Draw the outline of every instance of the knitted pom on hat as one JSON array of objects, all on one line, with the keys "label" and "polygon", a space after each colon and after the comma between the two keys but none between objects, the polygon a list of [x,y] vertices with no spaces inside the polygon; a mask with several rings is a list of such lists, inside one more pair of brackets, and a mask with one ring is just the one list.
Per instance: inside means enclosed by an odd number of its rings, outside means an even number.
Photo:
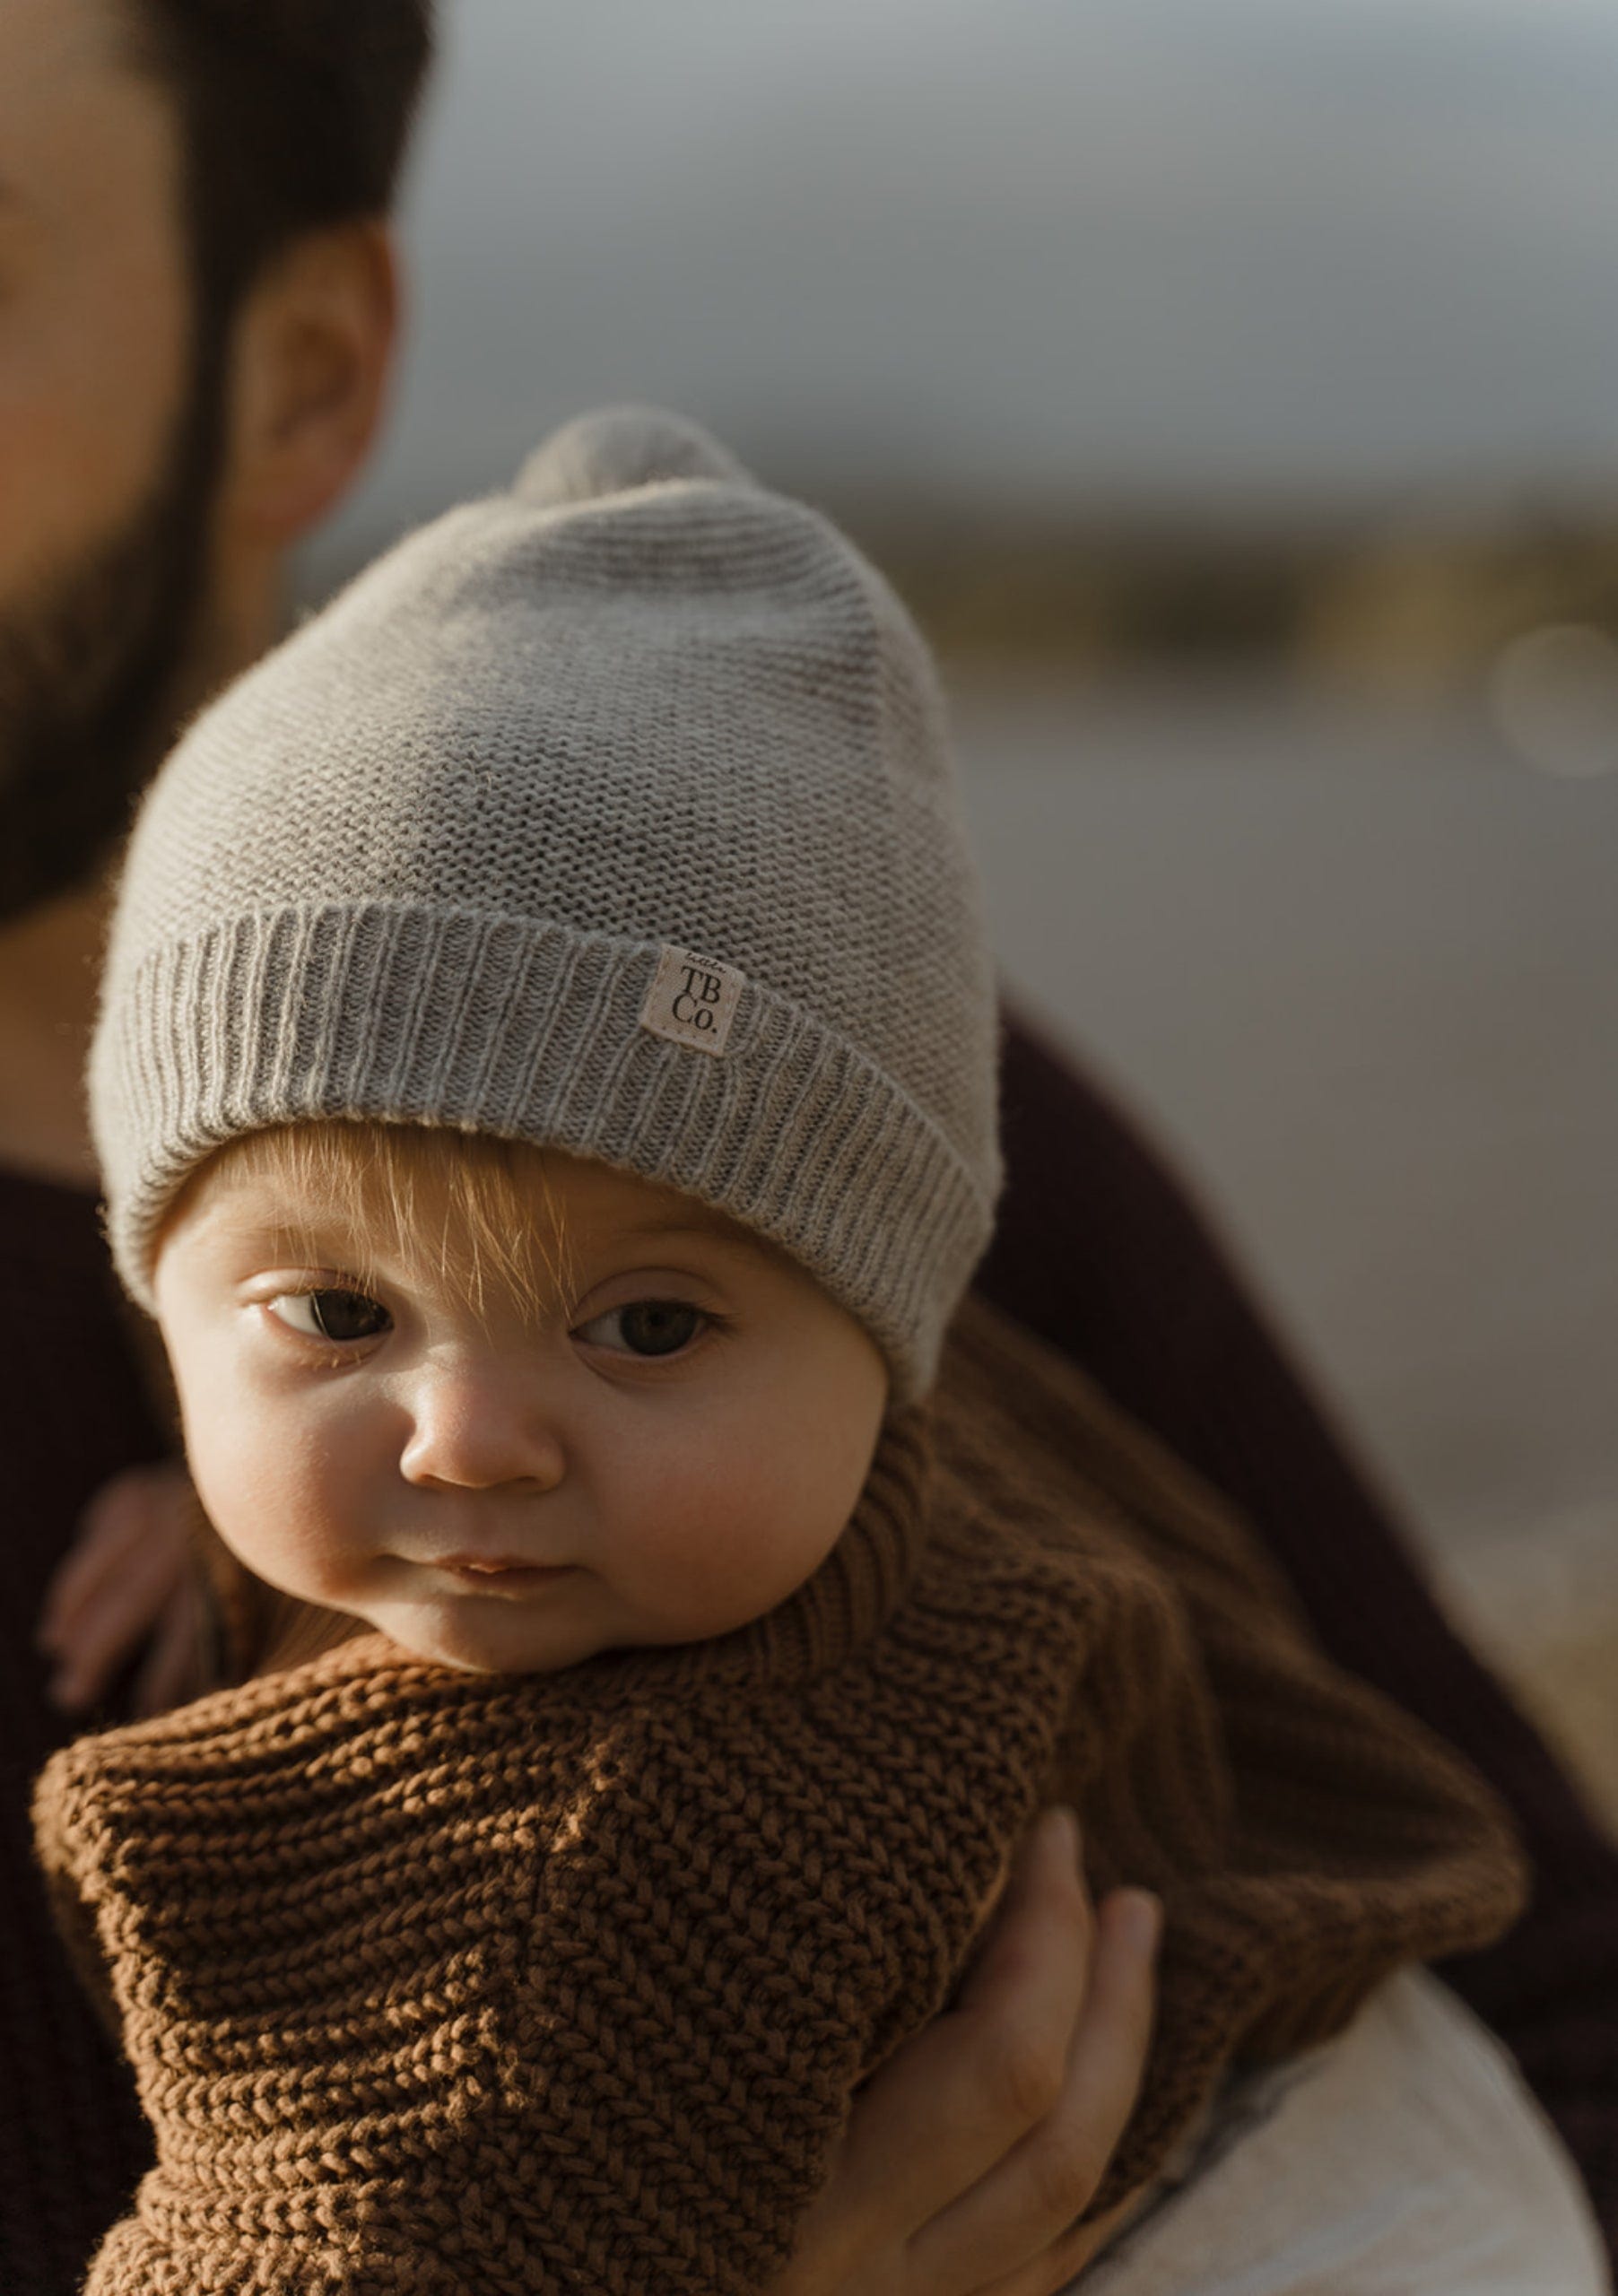
[{"label": "knitted pom on hat", "polygon": [[596,410],[563,425],[530,455],[518,474],[513,491],[519,499],[542,508],[555,508],[662,482],[706,479],[728,483],[752,484],[751,475],[735,457],[699,425],[682,417],[649,408],[625,406]]},{"label": "knitted pom on hat", "polygon": [[890,588],[822,517],[761,487],[694,424],[629,408],[570,423],[529,460],[515,491],[465,506],[404,541],[216,702],[189,730],[151,790],[132,840],[110,946],[91,1066],[91,1101],[115,1254],[129,1288],[148,1300],[154,1231],[186,1176],[219,1144],[254,1128],[334,1117],[462,1127],[586,1155],[699,1196],[794,1254],[879,1340],[901,1396],[929,1385],[944,1326],[987,1239],[997,1185],[993,978],[939,691],[926,648]]}]

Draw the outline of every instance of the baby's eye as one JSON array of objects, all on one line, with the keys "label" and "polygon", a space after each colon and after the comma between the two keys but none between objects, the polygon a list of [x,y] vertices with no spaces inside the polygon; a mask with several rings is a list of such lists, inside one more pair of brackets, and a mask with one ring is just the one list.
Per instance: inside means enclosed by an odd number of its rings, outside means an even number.
[{"label": "baby's eye", "polygon": [[647,1300],[614,1309],[578,1327],[578,1335],[589,1343],[645,1358],[673,1355],[689,1345],[710,1319],[701,1309],[683,1301]]},{"label": "baby's eye", "polygon": [[392,1327],[389,1312],[377,1301],[357,1291],[339,1288],[326,1288],[298,1293],[281,1294],[267,1303],[279,1320],[301,1335],[335,1343],[352,1342],[371,1337]]}]

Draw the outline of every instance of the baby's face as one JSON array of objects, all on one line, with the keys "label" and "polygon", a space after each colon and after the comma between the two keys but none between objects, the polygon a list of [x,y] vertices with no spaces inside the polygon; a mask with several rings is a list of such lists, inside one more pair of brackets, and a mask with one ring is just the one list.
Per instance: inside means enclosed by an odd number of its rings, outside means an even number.
[{"label": "baby's face", "polygon": [[523,1155],[517,1170],[532,1175],[531,1234],[469,1287],[454,1192],[441,1181],[422,1185],[405,1243],[392,1222],[300,1199],[297,1175],[222,1160],[188,1189],[164,1234],[154,1277],[159,1318],[178,1386],[191,1467],[208,1515],[242,1562],[285,1593],[364,1619],[416,1654],[472,1669],[551,1671],[605,1648],[708,1638],[762,1614],[811,1576],[845,1527],[868,1469],[887,1396],[885,1364],[865,1330],[796,1265],[686,1196],[578,1160]]}]

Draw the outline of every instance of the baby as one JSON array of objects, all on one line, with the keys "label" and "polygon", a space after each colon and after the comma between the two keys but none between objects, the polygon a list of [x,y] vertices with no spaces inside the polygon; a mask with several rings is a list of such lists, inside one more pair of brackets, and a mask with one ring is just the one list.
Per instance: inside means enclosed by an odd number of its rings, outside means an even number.
[{"label": "baby", "polygon": [[1237,1526],[1049,1354],[962,1294],[989,1232],[996,1187],[993,978],[935,679],[920,639],[885,586],[821,517],[767,492],[692,426],[627,411],[559,433],[506,496],[470,505],[407,541],[199,720],[158,780],[131,846],[91,1078],[114,1253],[170,1351],[197,1489],[230,1552],[287,1601],[241,1679],[169,1716],[85,1740],[49,1765],[37,1804],[42,1859],[137,2071],[159,2159],[92,2271],[91,2291],[760,2292],[779,2269],[864,2079],[949,1997],[1030,1814],[1056,1795],[1079,1806],[1094,1886],[1148,1886],[1166,1908],[1159,2027],[1140,2102],[1094,2209],[1146,2192],[1197,2137],[1228,2070],[1320,2048],[1402,1968],[1499,1935],[1520,1901],[1519,1863],[1491,1796],[1433,1741],[1316,1657]]}]

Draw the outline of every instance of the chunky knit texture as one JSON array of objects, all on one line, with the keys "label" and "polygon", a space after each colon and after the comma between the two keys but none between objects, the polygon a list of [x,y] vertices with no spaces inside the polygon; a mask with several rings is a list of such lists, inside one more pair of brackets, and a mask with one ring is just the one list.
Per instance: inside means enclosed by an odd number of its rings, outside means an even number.
[{"label": "chunky knit texture", "polygon": [[1168,1911],[1158,2029],[1143,2097],[1097,2206],[1149,2178],[1232,2055],[1274,2056],[1332,2034],[1389,1970],[1497,1935],[1521,1903],[1521,1867],[1493,1796],[1434,1740],[1318,1657],[1245,1535],[1206,1494],[1048,1352],[975,1306],[962,1316],[935,1406],[892,1415],[853,1522],[825,1566],[779,1611],[715,1642],[601,1657],[555,1676],[475,1678],[413,1660],[370,1634],[312,1664],[68,1749],[44,1773],[37,1806],[41,1853],[69,1921],[92,1925],[160,2151],[134,2215],[111,2233],[89,2282],[91,2296],[204,2296],[296,2286],[464,2296],[538,2289],[633,2296],[759,2291],[779,2266],[863,2076],[948,1996],[1016,1834],[1051,1791],[1076,1801],[1096,1888],[1127,1878],[1161,1890]]},{"label": "chunky knit texture", "polygon": [[672,418],[622,411],[571,425],[530,462],[515,493],[465,506],[404,542],[205,713],[159,777],[133,839],[106,973],[91,1092],[114,1248],[126,1281],[145,1300],[153,1228],[185,1177],[215,1145],[251,1129],[322,1116],[462,1126],[594,1156],[714,1204],[793,1252],[883,1344],[901,1394],[926,1390],[948,1318],[989,1235],[996,1191],[993,979],[938,688],[924,644],[892,593],[822,517],[755,486],[706,435]]}]

